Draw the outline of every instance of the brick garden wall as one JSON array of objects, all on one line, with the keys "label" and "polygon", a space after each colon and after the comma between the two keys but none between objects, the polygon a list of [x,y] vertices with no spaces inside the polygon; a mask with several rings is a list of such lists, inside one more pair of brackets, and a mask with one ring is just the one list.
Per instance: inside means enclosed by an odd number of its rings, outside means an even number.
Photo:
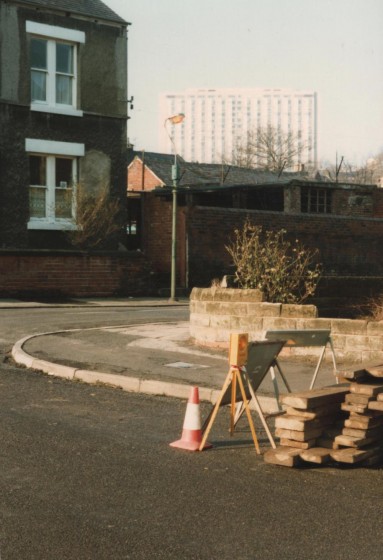
[{"label": "brick garden wall", "polygon": [[213,278],[220,277],[230,272],[230,257],[225,249],[235,227],[241,227],[247,216],[255,223],[266,229],[278,230],[284,228],[292,238],[298,238],[306,247],[318,248],[320,252],[320,260],[324,264],[325,274],[343,275],[378,276],[383,275],[383,219],[371,218],[350,218],[342,216],[324,215],[287,214],[277,212],[255,211],[219,208],[195,207],[190,211],[188,218],[190,286],[209,286]]},{"label": "brick garden wall", "polygon": [[142,234],[142,247],[144,252],[152,262],[156,270],[160,273],[169,272],[171,259],[171,240],[172,218],[172,206],[170,200],[166,200],[162,197],[148,196],[144,198],[144,215],[151,218],[144,220],[144,226]]},{"label": "brick garden wall", "polygon": [[379,188],[373,192],[373,197],[374,215],[377,216],[383,216],[383,188]]},{"label": "brick garden wall", "polygon": [[[190,335],[197,343],[206,346],[227,348],[231,332],[248,332],[250,340],[263,340],[266,330],[279,330],[330,329],[337,361],[342,362],[364,363],[368,362],[383,363],[383,321],[354,320],[342,319],[318,318],[316,306],[310,305],[294,305],[272,304],[262,301],[263,297],[259,290],[243,290],[219,288],[194,288],[191,294],[190,303]],[[309,357],[318,357],[320,349],[311,348],[284,349],[282,353]],[[326,352],[326,359],[331,360],[330,352]]]},{"label": "brick garden wall", "polygon": [[[143,251],[152,264],[155,271],[161,276],[167,280],[170,278],[172,231],[172,202],[171,197],[146,196],[144,199],[144,213],[145,217],[142,235],[142,247]],[[177,287],[185,287],[186,264],[185,227],[185,208],[179,205],[177,215]]]},{"label": "brick garden wall", "polygon": [[319,249],[320,257],[324,269],[314,302],[320,309],[321,314],[348,316],[355,316],[358,307],[369,299],[383,293],[383,220],[376,218],[363,218],[327,215],[290,214],[274,212],[202,207],[193,207],[188,214],[188,231],[189,287],[211,287],[212,280],[234,272],[230,257],[225,248],[233,234],[234,228],[241,227],[248,215],[255,224],[261,225],[265,230],[286,229],[292,239],[298,238],[305,246]]},{"label": "brick garden wall", "polygon": [[72,296],[83,297],[94,296],[104,297],[115,295],[135,296],[140,295],[154,295],[152,283],[151,268],[148,260],[141,253],[93,253],[67,252],[0,251],[0,297],[49,297]]}]

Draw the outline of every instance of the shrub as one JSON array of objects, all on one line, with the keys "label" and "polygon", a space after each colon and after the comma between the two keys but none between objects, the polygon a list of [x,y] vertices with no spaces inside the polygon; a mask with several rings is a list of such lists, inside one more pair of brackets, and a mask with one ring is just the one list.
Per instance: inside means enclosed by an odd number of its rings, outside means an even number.
[{"label": "shrub", "polygon": [[88,193],[81,184],[76,187],[75,199],[76,229],[67,232],[67,236],[73,246],[83,249],[90,249],[103,248],[109,245],[111,239],[121,231],[121,225],[119,217],[120,211],[120,205],[118,200],[111,198],[107,185],[94,193]]},{"label": "shrub", "polygon": [[375,321],[383,321],[383,294],[380,294],[373,298],[369,298],[364,306],[364,314],[359,318],[369,318]]},{"label": "shrub", "polygon": [[263,231],[261,226],[254,225],[247,219],[242,229],[234,229],[234,238],[226,248],[233,260],[235,268],[235,280],[240,288],[257,288],[263,292],[267,301],[277,303],[301,303],[310,296],[314,295],[319,280],[322,266],[317,261],[319,251],[305,248],[297,238],[293,243],[285,239],[286,230],[282,229],[278,231]]}]

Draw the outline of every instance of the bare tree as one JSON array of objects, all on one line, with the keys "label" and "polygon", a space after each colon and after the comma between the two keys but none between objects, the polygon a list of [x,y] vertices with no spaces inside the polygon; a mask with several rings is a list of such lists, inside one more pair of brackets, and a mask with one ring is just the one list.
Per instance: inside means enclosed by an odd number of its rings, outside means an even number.
[{"label": "bare tree", "polygon": [[381,151],[371,158],[367,160],[366,166],[368,173],[369,182],[373,184],[378,184],[382,187],[383,169],[383,152]]},{"label": "bare tree", "polygon": [[383,175],[383,154],[380,154],[374,158],[369,159],[365,164],[357,166],[353,164],[342,156],[339,161],[337,161],[335,165],[327,164],[321,174],[327,179],[333,182],[361,184],[376,184],[381,176]]},{"label": "bare tree", "polygon": [[271,171],[279,174],[285,169],[289,169],[295,164],[300,161],[301,156],[305,148],[304,144],[299,137],[291,132],[285,132],[278,128],[268,126],[250,130],[244,138],[240,138],[234,146],[230,163],[239,166],[251,168],[259,168]]}]

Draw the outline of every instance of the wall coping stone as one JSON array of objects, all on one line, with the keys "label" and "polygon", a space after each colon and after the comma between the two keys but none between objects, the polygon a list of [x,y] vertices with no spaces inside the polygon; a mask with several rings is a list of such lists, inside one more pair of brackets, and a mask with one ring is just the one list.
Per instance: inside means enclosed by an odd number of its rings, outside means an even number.
[{"label": "wall coping stone", "polygon": [[233,302],[265,302],[263,293],[259,289],[249,290],[251,289],[242,290],[235,288],[223,288],[214,286],[210,288],[193,288],[190,297],[191,300],[212,301],[220,301],[224,302],[228,301]]},{"label": "wall coping stone", "polygon": [[143,258],[144,254],[140,251],[126,250],[87,250],[65,249],[10,249],[2,248],[0,251],[0,257],[15,256],[22,257],[20,256],[31,257],[45,257],[49,256],[66,257],[105,257],[138,258]]}]

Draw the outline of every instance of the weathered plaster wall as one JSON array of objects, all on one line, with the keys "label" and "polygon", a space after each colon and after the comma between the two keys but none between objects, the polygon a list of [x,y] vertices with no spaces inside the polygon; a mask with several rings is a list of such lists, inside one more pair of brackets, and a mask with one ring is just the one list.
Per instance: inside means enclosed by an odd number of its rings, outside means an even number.
[{"label": "weathered plaster wall", "polygon": [[[121,199],[121,212],[125,212],[126,200],[126,156],[121,139],[126,133],[126,123],[124,119],[104,118],[93,115],[81,118],[35,112],[31,112],[23,106],[0,104],[0,127],[7,131],[7,136],[0,134],[1,169],[0,180],[0,218],[0,247],[7,248],[56,248],[55,240],[60,233],[27,231],[27,224],[29,217],[29,195],[28,191],[29,177],[28,156],[25,150],[25,138],[42,138],[46,140],[58,140],[66,142],[84,143],[86,155],[95,150],[103,154],[98,163],[99,182],[103,180],[106,176],[110,176],[110,191],[112,196]],[[86,179],[87,165],[83,169],[80,165],[82,179]],[[126,217],[121,213],[121,225]],[[88,176],[88,183],[95,179]]]},{"label": "weathered plaster wall", "polygon": [[11,39],[6,50],[13,48],[10,52],[12,64],[21,70],[17,76],[18,97],[15,101],[29,105],[30,98],[29,38],[26,32],[26,21],[30,20],[49,25],[79,30],[85,32],[85,43],[79,45],[78,88],[79,95],[78,104],[82,110],[110,116],[126,116],[127,108],[127,51],[126,28],[122,25],[109,25],[82,18],[69,16],[42,10],[37,11],[31,6],[6,6],[1,11],[3,27],[8,27],[8,20],[12,28]]},{"label": "weathered plaster wall", "polygon": [[80,177],[80,182],[87,194],[94,196],[106,190],[109,192],[111,185],[111,159],[109,156],[98,150],[91,150],[86,153],[81,162]]},{"label": "weathered plaster wall", "polygon": [[[125,241],[123,227],[126,222],[127,109],[127,54],[126,27],[122,25],[112,25],[63,12],[59,13],[20,3],[0,2],[0,60],[1,64],[0,81],[0,248],[22,249],[29,248],[53,249],[66,247],[67,243],[61,231],[28,230],[29,208],[29,174],[28,155],[25,150],[25,138],[85,144],[84,168],[80,165],[81,178],[89,187],[97,187],[107,179],[112,197],[120,200],[121,209],[118,218],[121,225],[121,242]],[[85,35],[85,43],[78,45],[78,108],[84,112],[82,117],[34,111],[30,111],[30,75],[29,46],[30,36],[26,31],[26,21],[35,21],[44,24],[83,31]],[[99,155],[97,165],[91,171],[89,163],[95,150]]]},{"label": "weathered plaster wall", "polygon": [[19,75],[20,69],[19,65],[20,49],[20,45],[18,39],[18,26],[17,7],[1,2],[0,5],[0,63],[1,67],[0,78],[0,99],[4,99],[10,101],[18,101],[18,96]]}]

